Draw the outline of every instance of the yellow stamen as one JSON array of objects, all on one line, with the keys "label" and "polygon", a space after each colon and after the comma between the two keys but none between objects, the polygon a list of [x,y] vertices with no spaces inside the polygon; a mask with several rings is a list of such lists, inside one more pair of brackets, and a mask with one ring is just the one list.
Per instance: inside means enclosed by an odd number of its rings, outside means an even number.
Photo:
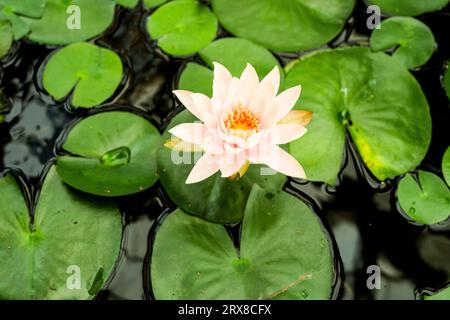
[{"label": "yellow stamen", "polygon": [[227,129],[233,131],[250,131],[255,132],[259,130],[260,122],[258,118],[250,111],[247,109],[242,108],[242,106],[237,106],[239,107],[234,108],[234,111],[226,116],[224,120],[224,124]]}]

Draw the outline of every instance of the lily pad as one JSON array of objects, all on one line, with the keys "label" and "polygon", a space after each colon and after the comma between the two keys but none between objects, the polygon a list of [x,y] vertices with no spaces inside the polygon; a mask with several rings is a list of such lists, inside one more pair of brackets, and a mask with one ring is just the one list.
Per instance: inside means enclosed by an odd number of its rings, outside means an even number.
[{"label": "lily pad", "polygon": [[[176,152],[164,147],[158,152],[158,166],[161,183],[172,201],[185,211],[211,221],[221,223],[235,223],[242,219],[246,203],[253,185],[257,184],[263,187],[275,189],[281,189],[287,178],[280,174],[274,174],[266,168],[258,165],[251,165],[248,171],[241,179],[233,181],[222,177],[217,173],[211,177],[201,182],[194,184],[185,184],[186,179],[196,161],[201,156],[201,152]],[[167,131],[181,123],[187,123],[196,121],[195,117],[187,111],[183,111],[174,118],[165,132],[163,136],[164,141],[170,140],[171,136]],[[267,172],[270,175],[263,175]]]},{"label": "lily pad", "polygon": [[159,6],[164,3],[168,1],[169,0],[145,0],[143,1],[145,6],[149,8],[153,8]]},{"label": "lily pad", "polygon": [[46,91],[56,100],[60,100],[72,93],[71,104],[76,107],[90,108],[99,105],[104,102],[113,95],[119,86],[123,76],[123,65],[119,56],[114,52],[89,43],[76,43],[63,48],[57,51],[49,60],[44,70],[43,77],[43,84]]},{"label": "lily pad", "polygon": [[14,39],[14,38],[10,24],[8,22],[0,21],[0,59],[6,56],[8,53],[13,43]]},{"label": "lily pad", "polygon": [[405,16],[416,16],[428,12],[436,11],[441,9],[446,6],[449,2],[449,0],[430,0],[422,1],[400,0],[367,0],[368,4],[378,5],[381,9],[382,12],[390,15]]},{"label": "lily pad", "polygon": [[287,76],[287,87],[301,84],[303,88],[302,95],[295,108],[312,111],[314,116],[308,127],[308,131],[302,138],[289,144],[290,152],[304,167],[309,180],[326,182],[331,184],[335,183],[343,161],[346,131],[348,131],[364,163],[376,178],[382,181],[412,171],[420,164],[426,153],[431,139],[431,122],[428,104],[419,84],[406,68],[391,57],[383,53],[372,53],[368,48],[353,47],[336,50],[326,50],[303,57],[293,66]]},{"label": "lily pad", "polygon": [[329,299],[331,295],[334,271],[331,247],[323,227],[318,219],[302,201],[282,191],[268,191],[256,186],[252,190],[245,211],[239,250],[235,248],[233,242],[224,226],[208,222],[178,210],[168,216],[163,222],[156,236],[152,255],[151,276],[153,292],[156,299],[179,299],[183,300],[224,299],[252,300],[263,299]]},{"label": "lily pad", "polygon": [[[59,179],[53,166],[45,179],[35,211],[29,209],[16,180],[10,174],[0,178],[0,259],[0,299],[91,299],[102,288],[113,268],[120,249],[122,233],[121,216],[115,204],[109,201],[80,194],[71,190]],[[79,288],[77,284],[77,269],[80,276]],[[32,217],[29,212],[35,212]]]},{"label": "lily pad", "polygon": [[136,6],[139,2],[139,0],[115,0],[116,3],[120,5],[128,8],[132,8],[136,7]]},{"label": "lily pad", "polygon": [[57,157],[57,170],[62,179],[68,184],[75,188],[88,193],[104,196],[121,196],[140,192],[150,187],[158,180],[156,158],[161,138],[157,129],[147,120],[137,115],[127,112],[114,111],[96,114],[81,121],[70,131],[62,148],[71,154]]},{"label": "lily pad", "polygon": [[[212,88],[213,72],[210,68],[213,68],[213,62],[218,62],[225,66],[234,76],[239,77],[248,63],[252,64],[261,79],[272,70],[277,65],[282,69],[277,59],[268,50],[245,39],[233,38],[224,38],[215,41],[199,52],[201,59],[206,63],[209,68],[205,67],[192,62],[188,63],[179,80],[179,89],[203,93],[212,97]],[[281,85],[284,85],[284,73],[281,72]]]},{"label": "lily pad", "polygon": [[30,30],[30,27],[28,23],[22,19],[22,17],[39,18],[43,14],[45,6],[46,0],[21,1],[13,0],[0,0],[0,21],[4,22],[8,22],[15,40],[18,40],[27,35]]},{"label": "lily pad", "polygon": [[[29,19],[23,18],[30,26],[31,32],[29,35],[30,40],[38,43],[54,45],[64,45],[91,39],[103,33],[112,23],[114,19],[116,2],[109,0],[47,0],[44,13],[40,19]],[[68,13],[69,6],[75,6],[79,8],[80,16],[80,24],[78,29],[74,19],[72,22],[71,14],[75,20],[77,11],[71,11]],[[67,26],[70,21],[70,28]]]},{"label": "lily pad", "polygon": [[450,190],[439,177],[429,172],[418,171],[418,181],[411,175],[406,176],[400,181],[397,192],[398,201],[403,211],[412,219],[417,222],[428,225],[444,221],[450,216]]},{"label": "lily pad", "polygon": [[167,53],[180,56],[194,54],[209,44],[215,38],[218,26],[217,20],[214,14],[210,11],[208,7],[195,0],[176,0],[162,6],[153,13],[148,20],[147,26],[150,36],[158,42],[158,46]]},{"label": "lily pad", "polygon": [[444,155],[442,162],[442,170],[444,178],[448,186],[450,186],[450,147],[448,147]]},{"label": "lily pad", "polygon": [[427,25],[414,18],[408,17],[394,17],[383,21],[380,28],[373,31],[370,41],[372,49],[376,51],[381,51],[393,48],[398,46],[393,55],[394,59],[405,65],[407,68],[412,69],[424,65],[431,57],[436,47],[436,43],[432,32]]},{"label": "lily pad", "polygon": [[220,0],[212,0],[212,7],[222,25],[235,36],[246,38],[270,49],[290,52],[320,47],[334,38],[341,32],[355,5],[355,0],[242,0],[238,1]]},{"label": "lily pad", "polygon": [[431,295],[425,295],[423,296],[423,300],[450,300],[450,287],[447,287]]},{"label": "lily pad", "polygon": [[448,98],[450,99],[450,73],[448,67],[444,75],[443,80],[443,85],[446,92]]}]

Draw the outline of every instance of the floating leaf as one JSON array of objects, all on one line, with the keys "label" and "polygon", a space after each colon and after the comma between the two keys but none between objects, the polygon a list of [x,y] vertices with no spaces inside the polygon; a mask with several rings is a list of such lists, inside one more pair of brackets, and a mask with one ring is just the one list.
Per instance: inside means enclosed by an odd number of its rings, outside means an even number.
[{"label": "floating leaf", "polygon": [[144,0],[144,3],[146,7],[151,8],[156,7],[168,1],[169,0]]},{"label": "floating leaf", "polygon": [[342,30],[355,5],[355,0],[242,0],[238,1],[220,0],[212,0],[212,7],[222,25],[235,36],[246,38],[273,50],[291,52],[319,47],[336,37]]},{"label": "floating leaf", "polygon": [[57,170],[62,179],[68,184],[82,191],[103,196],[120,196],[140,192],[150,187],[158,180],[156,159],[157,151],[161,143],[159,131],[147,120],[137,115],[127,112],[114,111],[96,114],[81,121],[71,130],[62,148],[72,155],[58,156],[57,161]]},{"label": "floating leaf", "polygon": [[227,299],[329,299],[331,295],[334,269],[330,244],[322,226],[318,219],[303,202],[282,191],[268,191],[256,186],[252,190],[245,210],[240,247],[236,249],[226,229],[221,225],[211,223],[178,210],[168,216],[163,222],[156,236],[151,260],[151,276],[153,292],[156,299]]},{"label": "floating leaf", "polygon": [[120,5],[128,8],[132,8],[136,7],[136,6],[139,2],[139,0],[114,0],[116,3]]},{"label": "floating leaf", "polygon": [[448,186],[450,186],[450,147],[448,147],[444,155],[442,162],[442,170],[444,178]]},{"label": "floating leaf", "polygon": [[14,38],[10,24],[8,22],[0,21],[0,59],[6,56],[8,53],[13,43],[14,39]]},{"label": "floating leaf", "polygon": [[367,2],[370,4],[378,5],[383,13],[400,16],[416,16],[428,12],[440,10],[448,4],[449,0],[430,0],[422,1],[400,0],[368,0]]},{"label": "floating leaf", "polygon": [[[248,63],[253,65],[261,79],[272,70],[275,66],[279,66],[281,71],[281,68],[276,58],[268,50],[245,39],[233,38],[223,38],[212,43],[198,53],[203,61],[211,68],[213,68],[213,62],[218,62],[225,66],[234,76],[239,77]],[[199,65],[195,63],[188,63],[179,80],[179,88],[190,91],[203,93],[212,97],[212,88],[213,72],[208,68]],[[284,83],[284,74],[281,72],[281,82]]]},{"label": "floating leaf", "polygon": [[[104,32],[112,23],[115,15],[115,2],[110,0],[47,0],[46,7],[43,16],[39,19],[26,19],[30,26],[31,30],[29,37],[32,41],[39,43],[55,45],[63,45],[87,40],[97,36]],[[80,24],[78,29],[75,22],[80,17]]]},{"label": "floating leaf", "polygon": [[413,170],[418,166],[426,154],[431,138],[431,121],[427,101],[418,83],[405,67],[383,53],[373,53],[367,48],[354,47],[350,48],[323,51],[303,57],[293,66],[287,76],[287,87],[301,84],[303,88],[302,95],[295,108],[314,112],[313,120],[308,127],[308,131],[302,138],[290,144],[290,153],[299,160],[304,167],[309,180],[323,181],[331,184],[335,183],[343,161],[346,131],[348,130],[363,161],[376,178],[382,181]]},{"label": "floating leaf", "polygon": [[406,176],[400,181],[397,192],[398,201],[403,211],[412,219],[417,222],[424,224],[434,224],[446,220],[450,214],[450,191],[443,181],[437,176],[429,172],[419,171],[417,182],[411,174]]},{"label": "floating leaf", "polygon": [[448,66],[447,69],[444,75],[443,80],[443,85],[447,95],[450,100],[450,72],[448,70]]},{"label": "floating leaf", "polygon": [[[250,191],[254,184],[258,184],[263,187],[277,189],[281,189],[286,179],[282,174],[274,174],[273,171],[258,165],[251,165],[246,174],[239,180],[232,181],[226,178],[222,178],[219,172],[211,177],[201,182],[193,184],[184,184],[194,164],[202,154],[199,152],[194,153],[186,152],[177,152],[164,147],[159,151],[158,158],[158,167],[160,175],[160,180],[165,190],[168,194],[172,201],[185,211],[199,216],[211,221],[222,223],[233,223],[241,220]],[[163,136],[164,141],[170,140],[171,136],[167,131],[181,123],[187,123],[196,121],[194,117],[188,111],[184,111],[173,119]]]},{"label": "floating leaf", "polygon": [[[121,216],[115,204],[106,200],[79,194],[69,189],[58,177],[53,166],[46,177],[33,218],[30,217],[26,202],[15,179],[10,175],[0,178],[0,250],[0,299],[91,299],[104,284],[112,270],[120,249],[122,231]],[[95,292],[91,290],[94,278],[100,269],[104,270],[104,274],[98,281]],[[77,288],[77,271],[80,276],[79,288]]]},{"label": "floating leaf", "polygon": [[44,11],[46,4],[46,0],[0,0],[0,9],[5,12],[12,13],[23,16],[33,18],[40,18]]},{"label": "floating leaf", "polygon": [[423,296],[423,300],[450,300],[450,287],[447,287],[431,295],[425,295]]},{"label": "floating leaf", "polygon": [[431,57],[436,47],[435,39],[432,32],[427,25],[416,19],[409,17],[394,17],[383,21],[379,29],[374,30],[371,37],[370,42],[372,49],[376,51],[381,51],[393,48],[399,46],[392,55],[396,60],[403,64],[408,68],[411,69],[424,65]]},{"label": "floating leaf", "polygon": [[102,48],[89,43],[76,43],[63,48],[57,51],[49,60],[44,70],[43,79],[43,83],[45,90],[57,100],[61,100],[73,91],[71,104],[76,107],[82,107],[87,108],[99,105],[111,97],[119,86],[123,76],[123,67],[122,62],[119,56],[111,50]]},{"label": "floating leaf", "polygon": [[160,48],[166,52],[173,55],[189,55],[197,52],[209,44],[215,38],[218,26],[217,19],[208,7],[195,0],[176,0],[162,6],[153,13],[148,20],[147,27],[151,37],[157,41]]}]

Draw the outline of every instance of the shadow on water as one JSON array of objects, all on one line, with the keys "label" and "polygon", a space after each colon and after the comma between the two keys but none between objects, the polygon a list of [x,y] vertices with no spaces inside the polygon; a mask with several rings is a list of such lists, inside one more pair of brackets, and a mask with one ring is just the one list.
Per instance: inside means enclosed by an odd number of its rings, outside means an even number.
[{"label": "shadow on water", "polygon": [[[415,288],[440,287],[450,279],[450,227],[428,228],[410,223],[397,209],[394,182],[381,185],[370,176],[354,151],[350,140],[338,187],[330,187],[317,183],[302,183],[290,180],[286,186],[287,191],[306,200],[317,213],[330,233],[330,241],[334,244],[337,265],[343,267],[337,278],[339,291],[335,294],[342,299],[415,299]],[[0,158],[2,167],[21,169],[35,185],[50,158],[54,157],[55,143],[71,121],[84,112],[65,108],[64,103],[54,103],[36,84],[35,74],[51,49],[23,42],[13,61],[4,67],[1,83],[2,92],[12,99],[12,108],[0,128]],[[130,70],[124,93],[117,97],[117,104],[130,106],[139,113],[144,113],[162,130],[167,124],[168,115],[173,111],[174,101],[171,93],[184,60],[168,58],[152,45],[143,31],[146,14],[140,7],[133,10],[119,10],[114,28],[95,42],[115,50],[129,64]],[[109,284],[98,295],[98,299],[151,299],[152,295],[149,280],[149,254],[158,221],[175,207],[167,198],[158,182],[151,188],[139,194],[116,199],[124,216],[125,235],[122,254]],[[429,152],[420,168],[439,174],[442,156],[448,144],[448,125],[450,121],[449,103],[440,83],[444,64],[450,57],[450,47],[446,30],[450,30],[449,7],[443,11],[424,15],[419,18],[431,27],[438,43],[438,49],[428,64],[412,72],[421,84],[430,104],[433,121],[433,138]],[[333,47],[355,42],[367,43],[369,33],[365,25],[367,17],[363,3],[359,2],[343,33],[329,44]],[[377,265],[381,270],[381,290],[369,290],[367,284],[367,267]],[[279,59],[286,62],[296,56],[284,55]],[[227,34],[223,29],[219,34],[223,36]]]}]

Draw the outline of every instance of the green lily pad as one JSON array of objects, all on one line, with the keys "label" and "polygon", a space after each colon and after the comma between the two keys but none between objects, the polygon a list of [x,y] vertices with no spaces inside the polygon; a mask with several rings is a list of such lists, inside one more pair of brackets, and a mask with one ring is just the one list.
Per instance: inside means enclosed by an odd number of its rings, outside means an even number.
[{"label": "green lily pad", "polygon": [[447,70],[449,70],[448,67],[444,75],[443,80],[443,85],[447,95],[450,100],[450,72]]},{"label": "green lily pad", "polygon": [[[54,45],[64,45],[91,39],[103,33],[112,23],[114,19],[116,2],[109,0],[47,0],[45,11],[40,19],[22,19],[29,23],[31,31],[29,35],[30,40],[38,43]],[[80,9],[80,28],[68,28],[68,22],[75,22],[71,18],[72,13],[67,13],[68,8],[73,5]],[[69,24],[75,26],[76,24]]]},{"label": "green lily pad", "polygon": [[[107,200],[89,197],[70,190],[58,177],[53,166],[46,176],[35,211],[29,209],[16,180],[10,174],[0,178],[0,259],[0,299],[91,299],[101,289],[112,271],[119,254],[122,234],[121,216],[115,204]],[[81,277],[78,288],[74,269],[78,270]],[[29,212],[35,212],[31,219]]]},{"label": "green lily pad", "polygon": [[115,0],[116,3],[120,5],[128,8],[132,8],[136,7],[136,6],[139,2],[139,0]]},{"label": "green lily pad", "polygon": [[431,295],[425,295],[423,296],[423,300],[450,300],[450,287],[447,287]]},{"label": "green lily pad", "polygon": [[367,2],[370,4],[377,5],[380,7],[382,12],[390,15],[405,16],[416,16],[428,12],[436,11],[441,9],[446,6],[449,2],[449,0],[430,0],[422,1],[400,0],[368,0]]},{"label": "green lily pad", "polygon": [[46,4],[46,0],[20,0],[22,1],[14,0],[0,0],[0,8],[2,11],[32,18],[40,18],[44,11]]},{"label": "green lily pad", "polygon": [[450,148],[449,146],[444,154],[444,156],[442,162],[442,170],[444,178],[448,186],[450,186]]},{"label": "green lily pad", "polygon": [[383,21],[380,28],[373,31],[370,41],[372,49],[376,51],[381,51],[393,48],[398,46],[392,56],[396,60],[405,65],[408,69],[412,69],[424,65],[431,57],[436,47],[436,43],[432,32],[427,25],[414,18],[408,17],[394,17]]},{"label": "green lily pad", "polygon": [[[212,89],[213,71],[209,69],[213,67],[213,62],[218,62],[224,65],[234,76],[239,77],[248,63],[252,64],[261,79],[272,70],[275,66],[279,66],[281,71],[282,69],[277,59],[268,50],[245,39],[233,38],[225,38],[215,41],[199,52],[200,57],[210,68],[205,67],[194,63],[188,63],[180,78],[178,85],[179,89],[203,93],[212,97]],[[281,75],[281,87],[284,83],[284,73],[280,71]]]},{"label": "green lily pad", "polygon": [[10,24],[8,22],[0,21],[0,59],[6,56],[9,52],[14,40],[14,38]]},{"label": "green lily pad", "polygon": [[211,223],[177,210],[165,219],[156,235],[151,262],[151,277],[154,296],[158,299],[202,300],[207,299],[252,299],[329,299],[331,295],[334,271],[331,247],[321,224],[318,219],[303,202],[282,191],[267,191],[255,185],[251,193],[245,210],[240,247],[236,249],[226,229],[221,225]]},{"label": "green lily pad", "polygon": [[63,48],[57,51],[49,60],[45,67],[43,75],[43,85],[46,91],[56,100],[60,100],[73,92],[71,103],[74,107],[79,107],[88,108],[100,105],[113,95],[119,86],[123,76],[123,65],[119,56],[114,52],[89,43],[76,43]]},{"label": "green lily pad", "polygon": [[303,89],[302,94],[295,108],[312,111],[314,115],[312,121],[308,126],[308,131],[303,137],[289,144],[290,152],[304,167],[309,180],[326,182],[331,184],[335,183],[343,161],[346,131],[347,129],[363,161],[375,177],[381,181],[412,171],[420,164],[426,153],[431,139],[431,122],[428,104],[418,83],[405,67],[384,53],[373,53],[367,48],[353,47],[349,48],[323,51],[303,57],[293,66],[287,76],[287,88],[301,84]]},{"label": "green lily pad", "polygon": [[150,187],[158,180],[156,158],[161,138],[157,129],[147,120],[137,115],[127,112],[112,111],[96,114],[81,121],[70,131],[62,148],[71,154],[57,157],[57,170],[62,179],[68,184],[75,188],[88,193],[104,196],[121,196],[140,192]]},{"label": "green lily pad", "polygon": [[235,36],[246,38],[270,49],[290,52],[320,47],[334,38],[341,32],[355,5],[355,0],[242,0],[238,1],[220,0],[212,0],[212,7],[222,25]]},{"label": "green lily pad", "polygon": [[148,20],[147,26],[150,36],[158,42],[158,46],[167,53],[180,56],[194,54],[209,44],[216,36],[218,25],[215,15],[210,11],[208,7],[195,0],[176,0],[162,6],[153,13]]},{"label": "green lily pad", "polygon": [[400,182],[397,191],[397,195],[400,206],[405,213],[412,219],[417,222],[428,225],[444,221],[450,216],[450,190],[439,177],[429,172],[419,171],[417,181],[413,176],[409,175],[405,176]]},{"label": "green lily pad", "polygon": [[164,3],[168,1],[169,0],[145,0],[143,1],[145,6],[149,8],[153,8],[159,6]]},{"label": "green lily pad", "polygon": [[[251,165],[248,171],[241,179],[234,181],[222,177],[217,173],[209,178],[201,182],[193,184],[184,184],[195,163],[201,155],[200,151],[195,153],[187,152],[178,152],[162,147],[158,154],[158,166],[161,183],[172,201],[185,211],[214,222],[223,223],[235,223],[242,219],[246,203],[253,185],[257,184],[263,187],[275,189],[281,189],[286,180],[285,176],[280,174],[268,175],[261,175],[261,171],[262,167],[258,165]],[[187,123],[197,121],[193,115],[187,111],[183,111],[174,118],[165,132],[163,136],[164,141],[170,140],[171,136],[167,131],[175,126],[182,123]],[[174,157],[175,161],[171,158]]]}]

